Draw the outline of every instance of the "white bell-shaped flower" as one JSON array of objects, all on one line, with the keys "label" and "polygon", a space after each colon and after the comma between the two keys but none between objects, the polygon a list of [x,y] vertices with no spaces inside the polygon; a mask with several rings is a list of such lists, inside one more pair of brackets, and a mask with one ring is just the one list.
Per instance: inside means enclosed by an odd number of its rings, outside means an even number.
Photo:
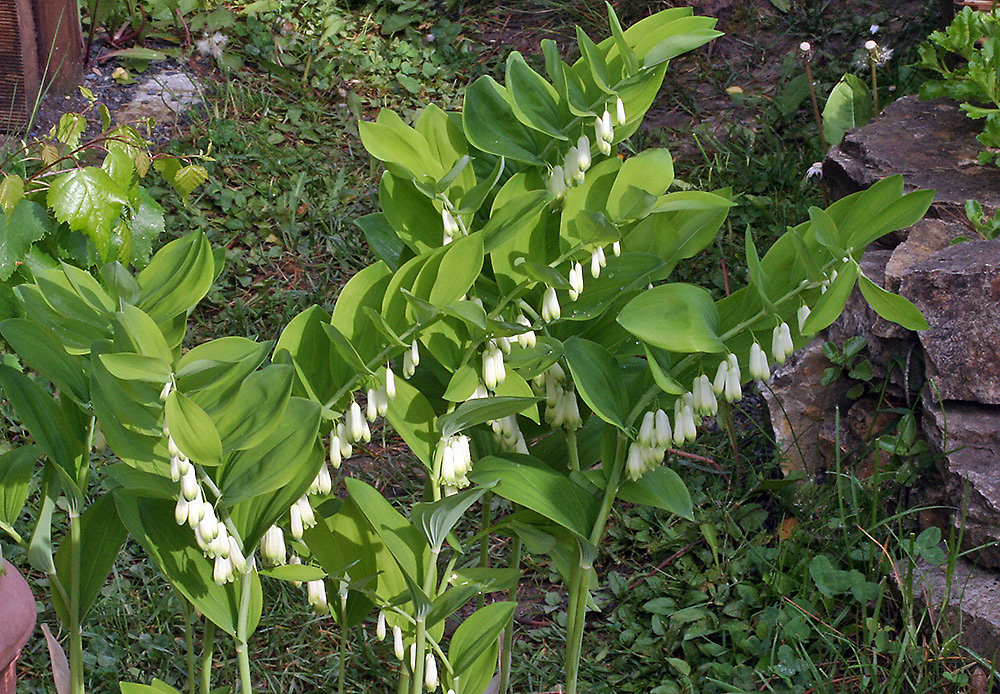
[{"label": "white bell-shaped flower", "polygon": [[616,117],[615,124],[619,126],[623,125],[627,122],[625,106],[623,100],[619,97],[616,102]]},{"label": "white bell-shaped flower", "polygon": [[313,607],[315,612],[321,615],[326,614],[329,610],[326,591],[325,580],[319,580],[306,582],[307,589],[308,603]]},{"label": "white bell-shaped flower", "polygon": [[286,561],[286,549],[283,530],[278,525],[272,525],[265,533],[261,543],[261,554],[265,561],[274,566],[283,565]]},{"label": "white bell-shaped flower", "polygon": [[395,657],[399,660],[402,661],[405,655],[405,650],[403,641],[402,632],[399,626],[393,626],[392,633],[393,631],[394,653]]},{"label": "white bell-shaped flower", "polygon": [[565,173],[562,166],[556,165],[547,179],[546,186],[550,194],[557,199],[562,199],[568,190],[565,178]]},{"label": "white bell-shaped flower", "polygon": [[770,370],[766,356],[759,344],[755,341],[751,347],[749,361],[749,371],[751,378],[765,382],[770,381]]},{"label": "white bell-shaped flower", "polygon": [[561,310],[556,292],[553,287],[548,287],[545,291],[543,297],[541,314],[544,321],[549,322],[557,320],[561,317]]},{"label": "white bell-shaped flower", "polygon": [[385,639],[387,631],[386,630],[386,619],[384,611],[380,611],[378,615],[375,632],[377,639],[381,641]]}]

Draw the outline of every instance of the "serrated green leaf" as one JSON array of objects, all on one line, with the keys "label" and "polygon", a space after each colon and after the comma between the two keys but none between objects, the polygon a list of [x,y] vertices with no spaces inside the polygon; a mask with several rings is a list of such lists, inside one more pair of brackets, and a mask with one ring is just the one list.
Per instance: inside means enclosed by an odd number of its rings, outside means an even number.
[{"label": "serrated green leaf", "polygon": [[9,279],[18,265],[24,261],[33,243],[41,239],[52,231],[52,222],[42,206],[34,202],[21,200],[9,214],[0,210],[0,281]]},{"label": "serrated green leaf", "polygon": [[83,232],[99,243],[107,239],[123,208],[128,202],[126,192],[104,171],[97,167],[86,167],[61,174],[52,181],[47,196],[47,203],[59,221],[67,223],[71,230]]}]

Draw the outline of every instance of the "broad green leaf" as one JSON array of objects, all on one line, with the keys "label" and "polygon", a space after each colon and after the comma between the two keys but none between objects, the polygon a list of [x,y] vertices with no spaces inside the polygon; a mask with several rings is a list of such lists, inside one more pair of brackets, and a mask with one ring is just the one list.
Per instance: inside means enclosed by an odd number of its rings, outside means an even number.
[{"label": "broad green leaf", "polygon": [[544,165],[537,153],[541,149],[528,129],[518,121],[508,100],[506,89],[489,76],[482,76],[467,88],[462,116],[464,129],[470,143],[478,149],[511,160],[536,165]]},{"label": "broad green leaf", "polygon": [[0,210],[0,280],[8,280],[18,265],[24,261],[32,244],[52,232],[53,225],[44,208],[37,203],[22,199],[8,214]]},{"label": "broad green leaf", "polygon": [[203,166],[192,164],[181,167],[177,170],[172,177],[171,182],[174,187],[181,196],[182,199],[186,199],[196,188],[207,181],[209,176],[207,171]]},{"label": "broad green leaf", "polygon": [[47,204],[59,221],[67,223],[72,230],[84,232],[99,245],[108,238],[112,226],[128,201],[124,190],[104,171],[97,167],[85,167],[67,172],[58,176],[52,181],[47,194]]},{"label": "broad green leaf", "polygon": [[455,302],[469,290],[482,271],[484,251],[482,234],[475,233],[458,239],[448,246],[444,253],[432,287],[428,296],[423,297],[436,306],[443,306]]},{"label": "broad green leaf", "polygon": [[479,424],[517,414],[534,405],[540,399],[531,397],[491,397],[489,398],[478,398],[465,401],[452,412],[437,419],[437,425],[442,437],[447,438]]},{"label": "broad green leaf", "polygon": [[[100,593],[127,536],[127,531],[118,516],[112,494],[106,493],[90,504],[80,517],[80,545],[82,549],[78,570],[79,586],[79,613],[77,617],[82,621]],[[61,543],[54,559],[58,574],[65,585],[70,584],[72,568],[72,544],[68,539]],[[53,603],[64,622],[68,624],[69,606],[62,601],[58,591],[52,591]]]},{"label": "broad green leaf", "polygon": [[64,393],[80,403],[89,402],[89,387],[86,376],[80,364],[63,349],[57,337],[50,329],[27,319],[11,319],[0,323],[0,333],[24,362],[50,380]]},{"label": "broad green leaf", "polygon": [[618,323],[632,334],[645,342],[672,352],[683,353],[701,352],[718,353],[727,349],[718,336],[719,314],[708,290],[696,286],[682,283],[669,283],[649,289],[633,299],[622,309],[617,319]]},{"label": "broad green leaf", "polygon": [[574,336],[564,342],[566,360],[569,365],[577,390],[590,409],[604,421],[623,430],[627,428],[628,398],[621,369],[614,357],[597,343]]},{"label": "broad green leaf", "polygon": [[693,30],[671,36],[662,40],[646,53],[642,63],[647,68],[660,64],[677,56],[695,49],[724,34],[713,29],[693,29]]},{"label": "broad green leaf", "polygon": [[418,458],[429,470],[433,465],[434,453],[436,444],[439,439],[436,423],[435,413],[430,403],[422,393],[407,381],[396,378],[397,397],[389,405],[387,416],[388,420]]},{"label": "broad green leaf", "polygon": [[295,316],[282,332],[274,348],[274,360],[280,360],[282,353],[289,355],[294,361],[296,372],[296,381],[295,394],[305,397],[312,397],[323,403],[331,397],[339,386],[332,379],[330,360],[330,350],[332,345],[323,326],[329,325],[330,315],[319,306],[313,305]]},{"label": "broad green leaf", "polygon": [[768,279],[762,268],[759,256],[754,243],[750,227],[748,226],[745,233],[745,255],[750,282],[754,287],[765,306],[771,308],[773,305],[768,296]]},{"label": "broad green leaf", "polygon": [[639,67],[639,63],[637,58],[626,38],[620,21],[613,7],[610,2],[605,2],[608,13],[609,23],[616,46],[624,63],[624,76],[627,77],[632,75],[638,71]]},{"label": "broad green leaf", "polygon": [[564,351],[562,343],[556,339],[545,336],[538,336],[536,340],[536,346],[529,348],[523,348],[517,345],[512,346],[511,352],[506,358],[506,365],[508,369],[515,370],[525,379],[531,379],[544,372],[563,355]]},{"label": "broad green leaf", "polygon": [[566,141],[570,139],[562,132],[564,125],[569,119],[569,113],[559,107],[559,94],[543,77],[529,67],[519,52],[513,51],[508,56],[506,64],[506,84],[515,116],[524,124],[558,140]]},{"label": "broad green leaf", "polygon": [[363,121],[359,122],[359,132],[364,146],[371,155],[389,165],[393,165],[405,171],[410,177],[418,179],[427,176],[437,182],[446,172],[445,165],[432,154],[429,143],[423,134],[404,123],[397,113],[389,109],[382,109],[374,123]]},{"label": "broad green leaf", "polygon": [[430,549],[420,533],[407,519],[397,512],[379,492],[362,481],[346,477],[345,483],[352,500],[360,509],[395,559],[407,579],[420,583],[430,555]]},{"label": "broad green leaf", "polygon": [[30,445],[22,445],[0,455],[0,524],[12,529],[13,524],[17,521],[26,500],[35,464],[42,452],[38,446]]},{"label": "broad green leaf", "polygon": [[142,288],[138,306],[160,324],[180,314],[186,314],[206,295],[216,275],[215,261],[211,247],[206,237],[201,232],[189,234],[169,243],[154,255],[150,262],[136,278]]},{"label": "broad green leaf", "polygon": [[204,466],[216,466],[221,463],[222,445],[219,433],[211,419],[193,400],[176,390],[172,390],[167,398],[165,405],[165,426],[169,428],[170,435],[183,453],[194,462]]},{"label": "broad green leaf", "polygon": [[11,214],[15,208],[24,198],[24,182],[20,175],[4,173],[2,182],[0,180],[0,210],[6,214]]},{"label": "broad green leaf", "polygon": [[653,280],[659,278],[667,266],[660,258],[653,254],[626,252],[617,257],[607,257],[607,265],[596,280],[587,276],[585,283],[585,290],[575,302],[565,303],[562,307],[562,320],[589,320],[599,315],[620,301],[622,297],[644,288]]},{"label": "broad green leaf", "polygon": [[638,481],[625,481],[619,488],[618,497],[629,503],[646,505],[665,510],[690,520],[694,520],[692,502],[687,488],[680,476],[668,467],[661,466],[643,475]]},{"label": "broad green leaf", "polygon": [[495,493],[534,511],[583,538],[589,537],[597,518],[600,501],[564,475],[554,471],[542,462],[528,456],[517,456],[510,454],[506,459],[490,456],[477,461],[468,477],[477,484],[484,485],[496,482]]},{"label": "broad green leaf", "polygon": [[124,380],[137,380],[160,384],[161,386],[169,380],[172,371],[170,364],[158,358],[132,353],[120,353],[116,354],[101,354],[100,358],[106,369],[117,378]]},{"label": "broad green leaf", "polygon": [[513,616],[516,602],[497,602],[483,607],[464,620],[454,633],[448,649],[448,658],[461,685],[461,694],[471,694],[485,691],[489,680],[493,677],[500,633],[506,628]]},{"label": "broad green leaf", "polygon": [[37,514],[28,549],[27,558],[30,565],[35,569],[47,575],[54,574],[56,570],[53,559],[52,534],[52,517],[56,507],[56,497],[58,493],[58,486],[56,481],[55,464],[47,463],[43,472],[40,492],[42,499],[42,504]]},{"label": "broad green leaf", "polygon": [[319,426],[321,409],[319,403],[301,398],[289,398],[283,398],[288,403],[275,426],[269,427],[270,433],[262,440],[255,442],[256,437],[247,439],[253,446],[239,449],[232,453],[218,475],[218,482],[222,492],[218,505],[224,508],[232,506],[257,496],[277,490],[299,477],[306,468],[317,474],[313,455]]},{"label": "broad green leaf", "polygon": [[865,299],[878,315],[885,319],[896,323],[909,330],[929,330],[929,324],[916,306],[904,297],[887,291],[873,282],[862,273],[858,277],[860,289]]},{"label": "broad green leaf", "polygon": [[384,211],[363,216],[354,220],[354,224],[361,230],[369,247],[378,259],[382,260],[393,271],[399,268],[404,258],[405,244],[390,224]]},{"label": "broad green leaf", "polygon": [[84,432],[77,422],[68,417],[65,409],[38,385],[25,375],[6,365],[0,365],[0,385],[4,395],[10,402],[17,416],[47,456],[69,474],[71,478],[76,479],[79,460],[84,452]]},{"label": "broad green leaf", "polygon": [[803,334],[812,335],[826,328],[841,314],[857,278],[859,269],[856,263],[850,261],[840,268],[837,276],[830,285],[826,292],[820,297],[803,326]]},{"label": "broad green leaf", "polygon": [[[251,448],[262,442],[280,425],[291,394],[294,371],[293,366],[273,364],[250,375],[241,385],[236,397],[219,410],[215,421],[223,446],[223,453]],[[300,422],[304,428],[306,422]]]},{"label": "broad green leaf", "polygon": [[[440,212],[435,208],[431,200],[417,189],[413,182],[388,171],[383,174],[379,190],[379,201],[386,221],[402,242],[416,253],[421,253],[441,246],[443,241],[443,224]],[[402,260],[402,251],[400,250],[400,260]],[[378,251],[379,245],[374,249]]]},{"label": "broad green leaf", "polygon": [[823,133],[829,145],[839,145],[848,130],[867,124],[874,116],[871,91],[861,79],[850,73],[843,76],[830,93],[822,113]]},{"label": "broad green leaf", "polygon": [[670,374],[670,354],[664,350],[654,347],[648,344],[643,344],[646,355],[648,367],[653,378],[660,389],[669,394],[680,395],[688,391]]},{"label": "broad green leaf", "polygon": [[439,551],[447,536],[461,519],[470,506],[477,501],[488,491],[488,487],[481,486],[453,494],[433,502],[423,502],[415,504],[411,510],[411,521],[422,533],[435,554]]},{"label": "broad green leaf", "polygon": [[630,213],[638,202],[635,190],[644,191],[655,198],[659,198],[668,189],[674,178],[672,158],[666,149],[651,149],[625,160],[616,177],[607,201],[608,214],[612,220],[619,221],[639,216]]},{"label": "broad green leaf", "polygon": [[173,355],[169,344],[162,331],[148,314],[134,306],[126,304],[122,306],[122,310],[115,316],[114,335],[115,346],[121,351],[133,351],[139,354],[156,358],[168,364],[173,363]]},{"label": "broad green leaf", "polygon": [[192,348],[177,361],[175,375],[178,389],[190,397],[208,411],[214,411],[263,362],[271,348],[271,342],[258,342],[242,337],[231,336],[215,339]]},{"label": "broad green leaf", "polygon": [[373,373],[368,367],[358,353],[353,345],[334,325],[323,323],[322,327],[333,347],[333,351],[346,366],[348,370],[343,376],[351,374],[364,375]]},{"label": "broad green leaf", "polygon": [[600,90],[608,94],[616,94],[611,87],[611,80],[604,54],[580,26],[575,26],[577,42],[581,52],[581,60],[588,67],[594,83]]},{"label": "broad green leaf", "polygon": [[869,244],[889,232],[910,226],[922,219],[932,203],[935,194],[935,190],[918,190],[902,196],[878,212],[875,218],[878,226],[866,225],[858,225],[855,229],[846,228],[851,247],[858,249],[866,248]]},{"label": "broad green leaf", "polygon": [[813,232],[817,241],[834,253],[844,253],[844,236],[834,220],[832,219],[828,213],[820,208],[814,206],[809,208],[809,214]]}]

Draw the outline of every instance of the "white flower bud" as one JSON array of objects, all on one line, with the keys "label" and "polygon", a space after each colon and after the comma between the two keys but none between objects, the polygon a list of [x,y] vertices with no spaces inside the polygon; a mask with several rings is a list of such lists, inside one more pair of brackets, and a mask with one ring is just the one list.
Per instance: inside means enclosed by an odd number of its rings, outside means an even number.
[{"label": "white flower bud", "polygon": [[546,186],[550,194],[557,199],[562,199],[565,195],[567,191],[567,187],[564,170],[562,166],[556,165],[553,169],[546,183]]},{"label": "white flower bud", "polygon": [[454,236],[460,234],[460,228],[455,218],[447,208],[441,210],[444,233],[447,236]]},{"label": "white flower bud", "polygon": [[878,46],[876,41],[872,40],[865,41],[864,47],[868,52],[874,51]]},{"label": "white flower bud", "polygon": [[244,574],[248,572],[249,568],[248,564],[244,556],[239,543],[235,537],[230,534],[229,539],[230,551],[229,558],[233,568],[234,572]]},{"label": "white flower bud", "polygon": [[612,248],[614,256],[617,257],[621,255],[621,246],[620,241],[616,241],[612,243]]},{"label": "white flower bud", "polygon": [[394,653],[397,659],[401,661],[404,659],[405,652],[402,635],[402,632],[399,626],[393,626]]},{"label": "white flower bud", "polygon": [[168,454],[172,457],[182,457],[184,455],[177,445],[173,437],[168,435]]},{"label": "white flower bud", "polygon": [[719,363],[713,383],[713,391],[718,396],[724,396],[728,373],[728,360],[725,359]]},{"label": "white flower bud", "polygon": [[625,106],[623,100],[619,97],[616,102],[616,120],[615,124],[620,126],[625,124],[627,122]]},{"label": "white flower bud", "polygon": [[219,522],[214,510],[214,508],[211,504],[203,503],[204,515],[198,525],[198,531],[203,539],[207,542],[214,540],[218,533],[219,526]]},{"label": "white flower bud", "polygon": [[286,558],[286,549],[283,530],[278,525],[272,525],[265,533],[261,545],[261,552],[265,561],[272,565],[276,566],[285,564]]},{"label": "white flower bud", "polygon": [[176,456],[172,456],[170,460],[170,476],[172,481],[176,483],[180,481],[181,475],[179,467],[179,458]]},{"label": "white flower bud", "polygon": [[302,496],[297,500],[296,505],[299,507],[303,528],[307,529],[316,525],[316,521],[314,512],[307,496]]},{"label": "white flower bud", "polygon": [[325,495],[329,494],[332,490],[332,480],[329,471],[324,462],[320,469],[309,490],[308,493],[312,494]]},{"label": "white flower bud", "polygon": [[742,388],[741,383],[742,379],[738,359],[735,354],[731,353],[727,356],[728,366],[724,395],[727,401],[732,402],[739,400],[742,396]]},{"label": "white flower bud", "polygon": [[159,395],[159,399],[164,402],[168,397],[172,389],[172,381],[167,381],[164,385]]},{"label": "white flower bud", "polygon": [[375,632],[377,638],[381,641],[385,639],[386,635],[386,618],[384,612],[380,611],[378,616],[377,621]]},{"label": "white flower bud", "polygon": [[640,428],[637,442],[646,447],[654,445],[655,419],[655,414],[651,411],[647,411],[644,415]]},{"label": "white flower bud", "polygon": [[348,413],[346,417],[348,430],[350,437],[350,441],[354,443],[361,440],[364,434],[364,428],[365,422],[360,407],[356,401],[352,401]]},{"label": "white flower bud", "polygon": [[292,538],[296,540],[301,540],[304,532],[301,509],[296,501],[289,509],[290,522],[289,527]]},{"label": "white flower bud", "polygon": [[811,51],[811,44],[808,42],[802,42],[799,46],[799,50],[804,53],[807,53]]},{"label": "white flower bud", "polygon": [[589,138],[585,135],[581,135],[577,142],[578,162],[578,167],[580,172],[584,172],[590,168],[592,162],[591,158]]},{"label": "white flower bud", "polygon": [[182,475],[180,481],[181,495],[190,502],[194,500],[198,495],[200,488],[195,471],[193,467],[189,467],[187,473]]},{"label": "white flower bud", "polygon": [[579,182],[577,179],[579,175],[582,181],[582,173],[580,167],[580,155],[577,147],[570,147],[564,158],[563,170],[564,176],[564,183],[567,187],[571,187]]},{"label": "white flower bud", "polygon": [[523,348],[529,348],[534,347],[537,343],[534,331],[530,329],[531,327],[531,321],[521,313],[515,319],[518,324],[530,328],[526,332],[520,333],[517,337],[518,344]]},{"label": "white flower bud", "polygon": [[544,322],[549,322],[557,320],[561,317],[561,310],[556,292],[553,287],[549,287],[544,291],[541,314]]},{"label": "white flower bud", "polygon": [[224,585],[234,579],[232,563],[228,557],[216,556],[213,571],[213,579],[216,584]]},{"label": "white flower bud", "polygon": [[191,467],[190,460],[185,456],[182,455],[178,457],[177,464],[178,471],[181,476],[185,475]]},{"label": "white flower bud", "polygon": [[378,416],[378,398],[375,388],[370,388],[367,390],[366,401],[366,415],[369,422],[373,422]]},{"label": "white flower bud", "polygon": [[656,446],[660,448],[665,448],[670,446],[672,438],[672,431],[667,413],[662,409],[658,409],[655,414],[654,419],[654,437],[656,442]]},{"label": "white flower bud", "polygon": [[395,377],[390,365],[387,364],[385,368],[385,373],[384,378],[385,384],[384,388],[387,399],[391,402],[396,398],[396,388]]},{"label": "white flower bud", "polygon": [[175,506],[175,520],[178,525],[182,525],[186,524],[188,520],[189,503],[182,495],[178,497],[177,503]]},{"label": "white flower bud", "polygon": [[438,677],[437,664],[433,654],[427,652],[425,660],[425,683],[427,691],[433,691],[437,689],[438,685]]},{"label": "white flower bud", "polygon": [[752,378],[766,382],[770,380],[770,371],[767,358],[759,344],[755,341],[751,347],[750,351],[749,366],[749,372]]},{"label": "white flower bud", "polygon": [[569,293],[571,300],[575,301],[583,290],[584,286],[584,282],[583,271],[581,263],[578,262],[574,264],[569,273],[569,282],[571,286]]},{"label": "white flower bud", "polygon": [[605,110],[604,114],[595,119],[595,134],[598,141],[610,141],[614,138],[613,127],[609,130],[609,125],[611,125],[610,113],[606,110]]},{"label": "white flower bud", "polygon": [[411,672],[415,671],[416,663],[416,643],[412,643],[409,648],[409,654],[410,668]]},{"label": "white flower bud", "polygon": [[[288,564],[293,566],[302,564],[302,559],[293,553],[288,559]],[[292,585],[296,587],[300,587],[303,583],[300,581],[291,581]]]},{"label": "white flower bud", "polygon": [[634,481],[639,479],[646,471],[646,467],[643,461],[643,456],[640,447],[637,443],[632,443],[629,448],[626,463],[626,469],[630,479]]},{"label": "white flower bud", "polygon": [[337,427],[330,431],[330,462],[334,469],[339,469],[342,463],[343,458],[341,441],[337,433]]},{"label": "white flower bud", "polygon": [[811,311],[808,305],[804,304],[798,309],[797,314],[799,332],[805,335],[804,330],[806,321],[810,315]]},{"label": "white flower bud", "polygon": [[306,582],[307,588],[308,603],[313,607],[315,612],[321,615],[326,614],[329,610],[326,591],[325,580],[319,580]]}]

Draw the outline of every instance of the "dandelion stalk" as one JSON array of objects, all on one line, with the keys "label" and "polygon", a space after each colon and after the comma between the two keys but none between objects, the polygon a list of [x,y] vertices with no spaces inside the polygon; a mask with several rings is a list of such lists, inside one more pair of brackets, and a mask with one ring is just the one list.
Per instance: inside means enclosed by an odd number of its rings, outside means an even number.
[{"label": "dandelion stalk", "polygon": [[813,109],[814,118],[824,153],[828,150],[828,145],[823,130],[822,119],[819,108],[811,68],[811,45],[807,42],[802,42],[799,47],[803,57],[804,66],[807,78],[810,97]]}]

